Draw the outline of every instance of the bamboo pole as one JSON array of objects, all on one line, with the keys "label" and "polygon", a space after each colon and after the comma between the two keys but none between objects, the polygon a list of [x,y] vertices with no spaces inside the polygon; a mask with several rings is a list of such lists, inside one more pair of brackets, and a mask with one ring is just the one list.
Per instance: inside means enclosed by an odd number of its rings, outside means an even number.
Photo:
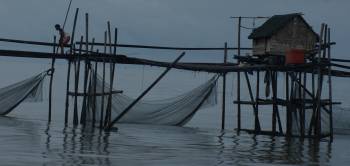
[{"label": "bamboo pole", "polygon": [[[329,94],[329,103],[330,103],[329,107],[330,113],[329,112],[330,129],[330,140],[332,143],[333,139],[333,108],[332,101],[333,103],[332,94],[332,81],[331,70],[331,65],[329,65],[328,68],[328,82],[329,88],[328,86]],[[331,62],[331,46],[329,44],[328,48],[327,53],[328,57],[327,57],[329,62]],[[330,29],[329,27],[327,31],[328,37],[328,41],[327,39],[328,44],[332,43],[331,42],[330,35]]]},{"label": "bamboo pole", "polygon": [[[300,85],[297,90],[298,90],[298,94],[297,98],[298,104],[297,102],[298,107],[296,108],[298,108],[299,120],[300,131],[299,132],[301,137],[303,134],[303,129],[302,126],[303,126],[302,122],[303,124],[302,119],[302,113],[303,109],[302,111],[303,107],[302,106],[304,102],[302,98],[303,97],[302,90],[302,86]],[[301,72],[300,72],[297,73],[298,77],[298,78],[303,85],[302,74]]]},{"label": "bamboo pole", "polygon": [[240,85],[240,72],[237,72],[237,96],[236,96],[238,104],[237,102],[237,132],[240,132],[241,128],[241,105],[240,101],[241,103],[240,94],[241,94],[240,91],[241,86]]},{"label": "bamboo pole", "polygon": [[[113,106],[112,103],[112,97],[113,97],[112,95],[113,87],[115,76],[115,67],[116,63],[114,62],[112,62],[110,67],[110,87],[109,98],[109,102],[108,119],[108,123],[112,122],[111,121],[112,107]],[[118,30],[116,27],[115,29],[114,33],[115,37],[114,35],[114,40],[113,55],[115,56],[117,55],[117,51],[118,35]],[[110,48],[111,50],[111,47]]]},{"label": "bamboo pole", "polygon": [[[85,15],[85,49],[87,54],[88,54],[89,48],[89,43],[88,45],[89,39],[89,16],[87,12]],[[88,63],[88,58],[86,57],[85,56],[84,74],[84,85],[83,90],[84,94],[87,92],[88,81],[89,73]],[[80,122],[81,124],[85,124],[86,118],[87,100],[86,96],[87,95],[84,95],[83,98],[82,109],[81,114],[81,118]]]},{"label": "bamboo pole", "polygon": [[283,131],[281,119],[279,112],[278,103],[277,105],[278,91],[278,86],[277,77],[278,73],[276,70],[275,75],[275,79],[274,77],[275,83],[275,90],[276,90],[275,94],[276,92],[275,97],[276,109],[277,117],[279,128],[279,134],[282,135],[283,135]]},{"label": "bamboo pole", "polygon": [[[96,85],[97,79],[98,66],[98,62],[96,61],[95,60],[94,73],[94,79],[93,77],[94,81],[93,79],[94,84],[93,89],[94,94],[93,99],[93,119],[94,117],[93,121],[93,125],[95,125],[96,117],[97,110],[96,108],[97,102],[96,93],[97,89]],[[99,50],[96,51],[99,52]]]},{"label": "bamboo pole", "polygon": [[[71,65],[71,61],[72,60],[68,59],[68,67],[67,76],[66,93],[65,110],[65,124],[69,123],[68,122],[69,112],[68,113],[69,105],[69,97],[68,95],[70,83],[70,75]],[[72,51],[74,39],[75,32],[76,26],[79,10],[79,8],[77,8],[76,11],[73,25],[72,36],[70,49],[71,49],[70,51],[71,55],[74,55],[73,51]]]},{"label": "bamboo pole", "polygon": [[256,92],[255,103],[256,101],[255,106],[257,116],[259,113],[259,99],[260,91],[259,93],[260,89],[260,73],[261,72],[257,71],[257,75],[256,86]]},{"label": "bamboo pole", "polygon": [[[308,133],[310,136],[313,130],[316,137],[318,134],[319,133],[317,128],[318,124],[318,107],[317,109],[318,101],[318,96],[319,96],[318,92],[321,79],[320,74],[321,74],[321,70],[319,66],[317,66],[318,80],[318,88],[316,93],[315,90],[315,83],[314,76],[315,72],[312,73],[312,85],[313,103],[313,111],[311,121],[309,125],[309,129]],[[319,39],[318,56],[319,56],[316,63],[319,64],[321,61],[321,55],[322,47],[323,41],[322,43],[324,30],[324,25],[322,22],[320,35]],[[315,59],[313,56],[313,61],[315,64]]]},{"label": "bamboo pole", "polygon": [[134,105],[138,103],[155,85],[169,72],[172,68],[185,54],[185,52],[183,52],[180,56],[176,58],[174,62],[171,65],[171,66],[166,69],[151,85],[142,93],[130,104],[112,121],[111,122],[107,127],[107,129],[111,129],[111,127],[123,117],[128,111],[132,109]]},{"label": "bamboo pole", "polygon": [[66,89],[66,93],[65,108],[65,124],[69,123],[68,122],[69,112],[68,113],[69,105],[69,96],[68,92],[69,94],[70,85],[70,81],[71,65],[71,61],[72,60],[68,59],[68,63],[67,76]]},{"label": "bamboo pole", "polygon": [[286,134],[289,139],[292,135],[292,130],[291,132],[292,128],[291,121],[292,121],[291,117],[292,117],[290,106],[290,101],[289,84],[289,73],[288,71],[284,73],[287,75],[285,76],[286,82],[285,87],[286,85],[286,105],[287,103],[286,110]]},{"label": "bamboo pole", "polygon": [[[240,85],[241,80],[240,79],[240,72],[237,72],[237,104],[237,132],[240,132],[241,128],[241,114],[240,91],[241,86]],[[237,46],[237,56],[240,56],[241,54],[241,22],[241,17],[239,17],[238,20],[238,25]],[[237,61],[238,65],[240,62],[238,59]]]},{"label": "bamboo pole", "polygon": [[[83,44],[80,44],[79,47],[79,52],[77,56],[75,71],[75,86],[74,91],[75,89],[74,100],[74,113],[73,124],[76,125],[79,123],[78,114],[78,95],[77,95],[79,87],[80,71],[80,67],[81,61],[80,63],[80,58],[82,51],[81,52]],[[83,37],[82,35],[80,40],[81,42],[83,41]]]},{"label": "bamboo pole", "polygon": [[[52,110],[52,93],[53,79],[55,67],[55,62],[56,58],[54,56],[52,59],[51,65],[50,78],[49,93],[49,107],[48,118],[48,122],[51,122]],[[54,40],[53,53],[56,54],[56,36],[54,36]]]},{"label": "bamboo pole", "polygon": [[[321,97],[322,84],[323,80],[322,81],[323,76],[322,75],[321,68],[322,67],[318,66],[317,71],[318,69],[318,80],[316,96],[317,103],[316,104],[316,108],[315,133],[316,137],[320,138],[321,134]],[[318,54],[318,59],[317,61],[319,65],[321,62],[322,50],[323,39],[322,39],[324,35],[325,29],[325,24],[322,24],[320,36],[320,44]]]},{"label": "bamboo pole", "polygon": [[273,71],[271,71],[270,74],[272,86],[273,96],[272,98],[273,102],[273,106],[272,121],[272,132],[275,136],[276,132],[276,122],[277,118],[275,104],[276,106],[275,101],[275,93],[274,80]]},{"label": "bamboo pole", "polygon": [[[105,126],[106,126],[111,122],[111,118],[112,102],[112,94],[111,92],[113,88],[113,81],[112,76],[113,78],[112,71],[113,65],[112,61],[109,62],[110,66],[110,83],[109,92],[107,108],[105,122]],[[109,20],[107,23],[108,42],[109,44],[109,54],[112,55],[112,48],[111,43],[112,45],[111,28]]]},{"label": "bamboo pole", "polygon": [[[223,73],[223,85],[222,100],[222,116],[221,121],[222,119],[221,128],[223,131],[225,128],[225,115],[226,105],[225,107],[226,103],[226,73]],[[228,63],[227,62],[227,42],[225,42],[224,48],[225,46],[224,55],[224,64]]]},{"label": "bamboo pole", "polygon": [[[302,129],[301,134],[302,134],[301,137],[304,138],[305,136],[305,119],[306,107],[305,109],[306,103],[306,90],[307,89],[303,88],[303,93],[302,93],[303,95],[302,100],[303,100],[302,104],[302,108],[301,121],[302,122],[301,125],[301,131]],[[303,84],[305,88],[307,85],[307,74],[305,71],[303,74],[304,78],[303,76]]]},{"label": "bamboo pole", "polygon": [[[90,105],[91,103],[92,119],[92,126],[95,126],[96,118],[95,108],[95,104],[94,100],[96,95],[91,96],[87,97],[87,105],[88,103],[87,109],[90,110]],[[88,89],[88,93],[90,93],[90,91],[94,91],[94,88],[93,89],[92,84],[94,80],[94,72],[93,67],[91,61],[88,62],[88,68],[90,69],[89,71],[90,75],[89,79],[90,78]],[[94,49],[94,45],[91,45],[90,47],[90,51],[93,51]],[[96,42],[95,41],[95,38],[92,38],[92,43]],[[94,92],[92,93],[96,94]],[[93,59],[92,61],[94,61]]]},{"label": "bamboo pole", "polygon": [[[146,45],[126,44],[117,44],[117,47],[123,48],[127,48],[146,49],[165,50],[170,50],[189,51],[221,51],[225,49],[222,47],[180,47],[162,46]],[[3,42],[15,43],[31,45],[39,46],[43,46],[52,47],[54,43],[50,42],[32,41],[24,40],[8,39],[4,38],[0,38],[0,41]],[[94,46],[103,46],[104,44],[105,43],[99,42],[95,42]],[[244,50],[252,50],[252,48],[242,47],[239,49]],[[235,47],[229,47],[228,50],[236,50],[239,48]],[[70,47],[70,45],[66,45],[63,47]],[[74,43],[77,44],[81,44],[78,42]],[[90,45],[91,45],[91,43],[87,43]],[[113,44],[110,46],[114,46]],[[82,43],[85,44],[85,42]],[[55,45],[58,46],[58,44]]]},{"label": "bamboo pole", "polygon": [[[102,86],[102,93],[103,95],[101,97],[101,106],[100,123],[100,128],[103,128],[103,122],[104,113],[105,109],[104,111],[105,100],[104,102],[105,96],[105,69],[106,69],[105,66],[106,62],[104,57],[103,62],[102,83],[103,83]],[[105,30],[104,35],[104,54],[106,54],[107,48],[106,43],[107,45],[107,33]]]},{"label": "bamboo pole", "polygon": [[296,106],[295,101],[295,92],[297,79],[295,75],[295,72],[291,72],[290,71],[289,76],[291,76],[290,85],[290,93],[289,100],[290,100],[289,104],[290,120],[290,131],[292,137],[293,134],[292,132],[293,128],[293,122],[294,124],[293,118],[293,114],[295,114],[295,108],[296,110],[295,104]]},{"label": "bamboo pole", "polygon": [[[256,107],[256,104],[252,104],[252,108],[253,106],[255,121],[254,120],[255,126],[254,124],[255,128],[254,130],[257,132],[260,132],[261,130],[260,122],[258,114]],[[247,72],[244,72],[244,73],[246,80],[248,88],[249,96],[251,100],[252,103],[256,102],[254,100],[254,99],[252,90],[251,85]]]}]

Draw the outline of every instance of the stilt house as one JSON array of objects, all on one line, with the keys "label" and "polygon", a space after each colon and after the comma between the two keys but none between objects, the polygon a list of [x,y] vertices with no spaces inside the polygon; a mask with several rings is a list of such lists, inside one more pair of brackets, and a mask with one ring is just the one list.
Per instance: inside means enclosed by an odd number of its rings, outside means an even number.
[{"label": "stilt house", "polygon": [[269,19],[262,25],[256,29],[250,34],[248,38],[253,40],[253,55],[261,56],[262,55],[286,55],[286,52],[293,49],[303,50],[306,51],[314,49],[315,44],[318,40],[318,34],[314,32],[312,28],[304,19],[301,14],[276,15]]}]

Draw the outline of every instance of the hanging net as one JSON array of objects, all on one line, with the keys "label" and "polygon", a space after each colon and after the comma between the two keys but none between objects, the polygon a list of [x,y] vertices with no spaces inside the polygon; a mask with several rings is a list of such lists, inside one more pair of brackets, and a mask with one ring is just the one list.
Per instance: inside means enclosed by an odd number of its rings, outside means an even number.
[{"label": "hanging net", "polygon": [[[172,125],[181,126],[186,124],[194,115],[199,109],[215,105],[217,102],[217,81],[218,77],[215,76],[203,84],[192,90],[179,96],[161,100],[147,101],[140,101],[117,122],[122,123],[137,123],[144,124],[167,125]],[[89,97],[89,107],[86,118],[87,122],[99,124],[102,116],[102,121],[103,123],[108,103],[108,94],[106,94],[103,100],[101,96],[97,96],[95,100],[91,97]],[[112,105],[111,118],[112,120],[120,115],[120,113],[134,101],[134,99],[123,94],[112,94]],[[97,75],[96,80],[96,93],[102,93],[103,85],[102,77]],[[89,90],[92,95],[95,91],[95,79],[92,79]],[[109,92],[109,86],[106,82],[104,85],[104,93]],[[102,99],[104,103],[104,110],[101,112],[102,103]],[[94,118],[96,122],[92,122]],[[95,118],[92,117],[95,113]]]},{"label": "hanging net", "polygon": [[37,102],[42,100],[42,87],[43,81],[45,77],[47,74],[47,72],[44,72],[37,75],[16,83],[0,89],[0,115],[5,115],[9,113],[17,106],[22,102],[24,101],[33,102]]}]

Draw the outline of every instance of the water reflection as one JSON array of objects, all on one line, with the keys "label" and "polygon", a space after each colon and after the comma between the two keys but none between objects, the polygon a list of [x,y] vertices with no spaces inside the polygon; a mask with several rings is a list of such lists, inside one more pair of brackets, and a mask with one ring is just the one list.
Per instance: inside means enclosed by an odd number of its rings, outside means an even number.
[{"label": "water reflection", "polygon": [[2,132],[0,139],[1,143],[0,159],[7,165],[111,165],[225,165],[282,164],[295,164],[299,165],[318,164],[326,164],[331,162],[332,156],[332,144],[307,139],[303,140],[299,139],[286,139],[282,137],[255,136],[242,133],[239,135],[232,131],[221,131],[201,129],[161,126],[139,125],[123,124],[119,126],[119,132],[107,132],[93,128],[84,128],[68,126],[60,126],[56,124],[36,123],[19,119],[7,118],[0,118],[0,129]]}]

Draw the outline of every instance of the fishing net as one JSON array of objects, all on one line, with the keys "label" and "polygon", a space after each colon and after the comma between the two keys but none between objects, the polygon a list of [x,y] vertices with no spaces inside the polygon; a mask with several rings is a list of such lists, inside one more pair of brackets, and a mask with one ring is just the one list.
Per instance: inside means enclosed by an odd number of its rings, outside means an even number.
[{"label": "fishing net", "polygon": [[0,89],[0,115],[5,115],[9,113],[17,106],[22,102],[24,101],[33,102],[38,102],[42,100],[42,87],[43,81],[46,75],[46,71],[37,75],[16,83]]},{"label": "fishing net", "polygon": [[[173,125],[182,126],[186,124],[200,108],[204,108],[215,105],[217,102],[217,75],[203,84],[186,93],[168,99],[148,101],[142,100],[140,101],[117,122],[122,123],[137,123],[144,124],[167,125]],[[90,96],[89,108],[87,112],[86,120],[93,123],[93,114],[95,114],[95,123],[99,124],[104,115],[105,115],[108,101],[108,95],[105,95],[104,99],[104,103],[102,103],[102,96],[97,96],[95,100]],[[111,118],[112,120],[120,115],[120,113],[134,101],[134,99],[123,94],[112,94],[112,105]],[[96,81],[96,93],[102,93],[103,83],[101,76],[97,76]],[[94,92],[95,82],[93,78],[89,89],[90,93]],[[106,82],[104,87],[104,93],[109,92],[109,86]],[[101,109],[102,104],[104,104],[104,109],[102,113]]]},{"label": "fishing net", "polygon": [[350,112],[348,108],[338,107],[340,106],[333,108],[333,122],[334,132],[338,134],[350,134],[350,121],[349,123],[350,116]]}]

